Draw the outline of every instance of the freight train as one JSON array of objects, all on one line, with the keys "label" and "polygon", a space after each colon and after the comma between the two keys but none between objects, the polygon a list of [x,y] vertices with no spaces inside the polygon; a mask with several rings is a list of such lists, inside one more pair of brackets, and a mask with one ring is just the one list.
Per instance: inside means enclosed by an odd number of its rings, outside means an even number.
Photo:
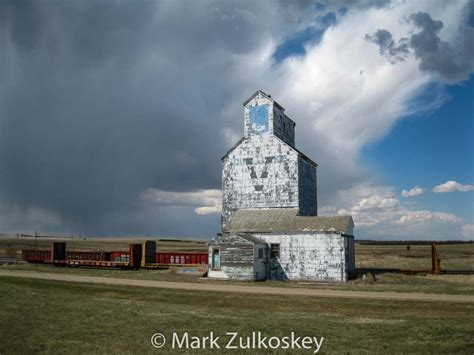
[{"label": "freight train", "polygon": [[51,250],[22,250],[22,259],[30,263],[35,263],[52,264],[58,266],[78,266],[101,267],[132,269],[146,268],[159,269],[167,269],[171,267],[194,267],[201,272],[207,270],[208,260],[208,256],[207,252],[188,252],[156,251],[156,243],[153,241],[147,241],[140,244],[130,244],[129,250],[123,251],[66,251],[66,243],[62,242],[52,242]]}]

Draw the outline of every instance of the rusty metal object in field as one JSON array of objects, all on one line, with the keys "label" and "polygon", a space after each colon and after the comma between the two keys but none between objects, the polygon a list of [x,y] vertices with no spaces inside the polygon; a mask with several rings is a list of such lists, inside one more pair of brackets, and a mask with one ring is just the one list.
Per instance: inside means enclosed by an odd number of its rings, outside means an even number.
[{"label": "rusty metal object in field", "polygon": [[437,252],[436,245],[437,244],[433,243],[431,245],[431,251],[432,267],[431,272],[435,274],[437,274],[441,273],[440,263],[440,259]]}]

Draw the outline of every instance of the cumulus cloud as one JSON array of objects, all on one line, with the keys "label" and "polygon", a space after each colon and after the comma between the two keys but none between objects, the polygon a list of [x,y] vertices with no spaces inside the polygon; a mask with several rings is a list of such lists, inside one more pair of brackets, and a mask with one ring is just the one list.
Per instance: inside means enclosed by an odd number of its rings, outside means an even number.
[{"label": "cumulus cloud", "polygon": [[461,227],[461,233],[463,237],[464,238],[468,240],[474,239],[474,224],[466,224]]},{"label": "cumulus cloud", "polygon": [[456,36],[451,43],[441,40],[438,34],[443,27],[443,22],[438,20],[433,20],[429,14],[424,12],[418,12],[411,15],[410,19],[420,31],[412,35],[410,39],[410,43],[415,55],[420,61],[420,69],[439,74],[442,79],[449,83],[453,83],[467,79],[474,68],[474,28],[463,23]]},{"label": "cumulus cloud", "polygon": [[220,213],[222,209],[222,197],[221,190],[215,189],[203,190],[187,192],[178,192],[164,191],[153,188],[150,188],[143,191],[140,196],[141,200],[154,203],[160,206],[187,207],[192,207],[196,213],[201,215],[215,213]]},{"label": "cumulus cloud", "polygon": [[462,219],[452,214],[440,212],[425,211],[423,210],[421,211],[411,211],[402,215],[395,223],[401,224],[410,223],[416,223],[428,221],[437,221],[443,223],[461,223]]},{"label": "cumulus cloud", "polygon": [[338,197],[336,201],[343,205],[349,204],[350,208],[342,207],[337,212],[338,215],[352,215],[356,226],[356,234],[371,237],[400,239],[401,238],[442,239],[447,237],[449,225],[461,223],[462,219],[457,216],[447,212],[420,210],[410,204],[406,204],[399,201],[393,191],[393,187],[369,184],[355,185],[349,189],[339,192]]},{"label": "cumulus cloud", "polygon": [[323,216],[326,215],[334,215],[337,211],[337,210],[335,206],[319,206],[318,209],[318,214]]},{"label": "cumulus cloud", "polygon": [[[405,61],[411,53],[419,60],[419,68],[423,71],[431,72],[437,75],[444,81],[451,84],[468,79],[469,75],[474,69],[474,28],[468,24],[466,19],[460,23],[458,30],[452,38],[450,42],[441,40],[440,33],[444,26],[442,21],[433,19],[429,13],[420,11],[410,15],[407,22],[412,23],[417,32],[412,32],[409,37],[402,37],[396,42],[390,32],[385,29],[379,29],[371,35],[367,34],[366,39],[371,42],[375,43],[379,48],[380,54],[385,56],[393,64],[401,61]],[[468,13],[470,9],[470,5],[466,4]]]},{"label": "cumulus cloud", "polygon": [[418,196],[424,194],[425,190],[424,188],[417,186],[415,186],[415,187],[409,190],[403,190],[401,194],[404,197],[409,197]]},{"label": "cumulus cloud", "polygon": [[438,185],[433,188],[433,192],[438,193],[446,193],[459,191],[461,192],[465,192],[474,190],[474,185],[466,184],[461,184],[455,181],[451,180],[439,185]]},{"label": "cumulus cloud", "polygon": [[400,203],[396,198],[390,197],[384,197],[375,195],[368,198],[365,198],[359,201],[356,205],[352,207],[352,211],[359,212],[366,211],[383,210],[387,211],[388,210],[392,210],[398,207]]}]

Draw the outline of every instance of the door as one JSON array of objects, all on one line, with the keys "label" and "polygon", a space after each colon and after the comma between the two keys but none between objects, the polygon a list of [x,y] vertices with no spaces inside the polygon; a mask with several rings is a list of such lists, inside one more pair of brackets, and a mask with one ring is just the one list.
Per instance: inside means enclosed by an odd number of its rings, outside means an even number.
[{"label": "door", "polygon": [[139,269],[140,267],[142,256],[142,244],[131,244],[130,247],[130,259],[129,263],[131,268],[135,269]]},{"label": "door", "polygon": [[220,269],[220,256],[219,249],[213,249],[212,258],[212,269]]},{"label": "door", "polygon": [[269,271],[269,278],[272,280],[276,280],[280,279],[279,270],[280,272],[280,265],[279,261],[280,253],[280,244],[270,244],[270,250]]}]

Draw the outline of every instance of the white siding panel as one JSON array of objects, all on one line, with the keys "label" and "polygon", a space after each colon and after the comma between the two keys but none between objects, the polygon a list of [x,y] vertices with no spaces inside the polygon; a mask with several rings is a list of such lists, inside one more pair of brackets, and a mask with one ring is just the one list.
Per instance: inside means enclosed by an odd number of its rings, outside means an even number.
[{"label": "white siding panel", "polygon": [[278,234],[271,235],[267,234],[256,234],[257,237],[265,241],[269,244],[276,243],[280,244],[280,258],[278,259],[282,269],[287,279],[292,280],[313,280],[336,281],[343,282],[347,280],[346,257],[344,242],[344,237],[339,234],[296,234],[292,235]]}]

